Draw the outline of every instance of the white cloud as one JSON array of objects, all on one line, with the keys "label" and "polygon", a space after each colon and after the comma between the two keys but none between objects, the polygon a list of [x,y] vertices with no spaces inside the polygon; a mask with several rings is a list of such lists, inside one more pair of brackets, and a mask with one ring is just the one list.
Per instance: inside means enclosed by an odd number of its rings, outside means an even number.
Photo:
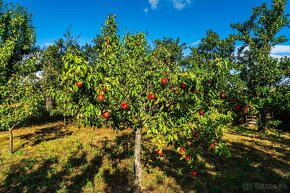
[{"label": "white cloud", "polygon": [[160,0],[149,0],[149,4],[150,4],[152,9],[156,9],[158,5],[159,1]]},{"label": "white cloud", "polygon": [[275,46],[274,46],[271,52],[273,54],[279,54],[277,55],[284,54],[288,54],[289,56],[290,52],[290,45],[277,45]]},{"label": "white cloud", "polygon": [[53,45],[53,43],[47,42],[45,43],[44,44],[45,47],[49,47],[49,46]]},{"label": "white cloud", "polygon": [[197,40],[197,41],[192,43],[192,46],[195,46],[200,44],[201,42],[201,40]]},{"label": "white cloud", "polygon": [[[271,51],[270,55],[275,58],[280,58],[286,56],[290,57],[290,45],[277,45],[273,47]],[[237,55],[238,48],[240,48],[240,46],[237,46],[235,50],[235,55]],[[248,51],[249,49],[248,45],[243,51]]]},{"label": "white cloud", "polygon": [[276,58],[282,58],[284,56],[274,54],[270,54],[271,57]]},{"label": "white cloud", "polygon": [[[160,0],[148,0],[149,4],[151,5],[151,9],[156,9],[158,6],[160,2],[161,1],[163,1],[162,2],[171,4],[175,9],[180,10],[181,10],[192,3],[193,0],[162,0],[158,1]],[[143,10],[147,13],[145,10],[145,9]]]},{"label": "white cloud", "polygon": [[192,1],[193,0],[173,0],[172,4],[173,2],[173,7],[176,9],[180,10],[187,6],[188,5],[190,5]]},{"label": "white cloud", "polygon": [[273,47],[271,51],[271,56],[275,58],[281,58],[285,56],[290,56],[290,45],[277,45]]},{"label": "white cloud", "polygon": [[[238,54],[238,50],[242,47],[240,46],[236,46],[234,51],[234,55],[237,56]],[[249,46],[247,46],[242,50],[241,54],[242,56],[245,51],[249,51]]]},{"label": "white cloud", "polygon": [[148,8],[144,8],[144,11],[147,15],[148,11]]}]

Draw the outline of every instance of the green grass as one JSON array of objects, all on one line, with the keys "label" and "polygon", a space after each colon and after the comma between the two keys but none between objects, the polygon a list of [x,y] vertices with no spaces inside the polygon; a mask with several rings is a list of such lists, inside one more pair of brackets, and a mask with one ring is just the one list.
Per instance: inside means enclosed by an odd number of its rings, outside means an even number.
[{"label": "green grass", "polygon": [[[132,192],[134,175],[133,162],[133,144],[134,136],[130,129],[117,132],[109,129],[76,128],[72,126],[63,126],[60,122],[56,122],[15,130],[15,153],[11,155],[7,153],[8,141],[8,132],[0,132],[0,192],[6,193],[13,192],[17,193],[24,192],[69,192],[106,192],[119,193]],[[192,177],[185,161],[180,159],[179,153],[171,149],[164,150],[165,157],[161,159],[156,156],[155,148],[145,137],[142,155],[143,171],[143,183],[144,192],[211,192],[239,193],[246,192],[273,192],[284,193],[289,192],[290,184],[290,134],[271,130],[261,134],[245,128],[231,128],[225,135],[223,139],[228,144],[232,154],[231,158],[221,159],[209,152],[202,158],[206,161],[205,169],[201,169],[199,177]]]}]

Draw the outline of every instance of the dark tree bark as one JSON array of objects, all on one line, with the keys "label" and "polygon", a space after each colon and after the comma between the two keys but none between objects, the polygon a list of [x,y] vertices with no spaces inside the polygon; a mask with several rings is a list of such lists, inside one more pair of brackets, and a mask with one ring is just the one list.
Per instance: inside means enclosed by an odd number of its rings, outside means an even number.
[{"label": "dark tree bark", "polygon": [[135,189],[134,193],[140,193],[141,191],[142,172],[141,159],[140,161],[141,153],[141,144],[142,128],[137,128],[136,132],[135,133],[135,139],[134,156],[134,160],[135,178],[134,185]]}]

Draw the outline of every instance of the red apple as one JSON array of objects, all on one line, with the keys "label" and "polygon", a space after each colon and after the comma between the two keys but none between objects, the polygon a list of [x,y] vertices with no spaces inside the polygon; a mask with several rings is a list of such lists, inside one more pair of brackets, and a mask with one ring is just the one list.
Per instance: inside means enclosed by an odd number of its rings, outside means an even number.
[{"label": "red apple", "polygon": [[163,154],[162,150],[157,150],[157,154],[160,156],[163,156]]},{"label": "red apple", "polygon": [[179,150],[180,153],[184,153],[185,150],[184,147],[181,147]]},{"label": "red apple", "polygon": [[200,110],[199,113],[200,116],[203,116],[204,115],[204,111],[202,110]]},{"label": "red apple", "polygon": [[78,88],[82,88],[83,87],[83,83],[79,81],[78,81],[75,83]]},{"label": "red apple", "polygon": [[107,111],[103,113],[102,112],[102,117],[107,119],[108,117],[109,119],[110,115],[108,111]]},{"label": "red apple", "polygon": [[223,92],[221,92],[220,95],[220,99],[225,99],[226,97],[225,93]]},{"label": "red apple", "polygon": [[193,170],[192,173],[193,176],[196,177],[198,176],[198,171],[197,170]]},{"label": "red apple", "polygon": [[98,99],[99,101],[103,101],[104,99],[104,95],[100,94],[99,96],[98,94]]},{"label": "red apple", "polygon": [[187,86],[185,83],[181,83],[180,85],[181,89],[185,89],[184,90],[188,87]]},{"label": "red apple", "polygon": [[137,48],[139,45],[137,42],[136,44]]},{"label": "red apple", "polygon": [[161,80],[161,84],[164,85],[168,82],[166,78],[162,78]]},{"label": "red apple", "polygon": [[122,103],[121,106],[122,109],[126,109],[130,107],[129,106],[127,103]]},{"label": "red apple", "polygon": [[149,94],[148,97],[148,99],[156,99],[156,95],[154,94]]},{"label": "red apple", "polygon": [[249,112],[249,107],[247,105],[244,109],[244,114],[250,113]]},{"label": "red apple", "polygon": [[214,149],[215,147],[215,143],[211,143],[210,147],[212,148],[210,149]]},{"label": "red apple", "polygon": [[186,155],[185,160],[188,161],[190,160],[190,155]]},{"label": "red apple", "polygon": [[239,104],[237,104],[236,106],[235,104],[235,109],[238,110],[239,110],[243,107]]}]

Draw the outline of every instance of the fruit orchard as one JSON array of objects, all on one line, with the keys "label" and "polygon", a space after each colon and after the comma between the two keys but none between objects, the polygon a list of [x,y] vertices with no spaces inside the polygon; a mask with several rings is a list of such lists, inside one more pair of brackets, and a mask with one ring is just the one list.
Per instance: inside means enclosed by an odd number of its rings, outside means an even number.
[{"label": "fruit orchard", "polygon": [[[80,46],[69,32],[53,45],[41,50],[35,47],[35,33],[29,14],[25,8],[8,5],[1,5],[0,34],[0,88],[0,100],[1,130],[10,130],[10,152],[13,153],[13,129],[22,125],[32,118],[45,114],[62,116],[64,121],[74,125],[101,128],[109,127],[118,130],[129,128],[133,129],[135,137],[134,144],[134,152],[135,192],[141,192],[142,182],[142,136],[149,136],[156,147],[156,155],[162,160],[165,154],[164,149],[173,149],[186,161],[193,177],[197,178],[203,170],[204,161],[200,159],[206,152],[228,158],[231,154],[227,146],[222,140],[223,133],[230,125],[240,124],[239,119],[249,113],[257,115],[259,129],[263,130],[271,126],[286,128],[289,123],[285,117],[290,114],[289,107],[289,73],[290,65],[289,58],[275,59],[270,56],[271,49],[274,45],[286,41],[286,36],[276,36],[280,30],[289,24],[289,20],[285,12],[285,1],[274,1],[270,10],[264,4],[254,9],[253,15],[248,22],[231,25],[238,32],[222,40],[215,32],[209,31],[198,47],[192,47],[189,56],[183,56],[184,45],[170,38],[155,41],[154,46],[150,47],[144,33],[126,34],[120,37],[115,15],[109,15],[103,26],[102,33],[95,38],[92,45]],[[266,107],[277,113],[278,119],[268,121],[263,113]],[[48,109],[44,108],[46,99],[53,101]],[[243,43],[235,54],[235,48],[237,40]],[[35,75],[39,71],[43,72],[40,78]],[[269,30],[268,26],[277,26]]]}]

